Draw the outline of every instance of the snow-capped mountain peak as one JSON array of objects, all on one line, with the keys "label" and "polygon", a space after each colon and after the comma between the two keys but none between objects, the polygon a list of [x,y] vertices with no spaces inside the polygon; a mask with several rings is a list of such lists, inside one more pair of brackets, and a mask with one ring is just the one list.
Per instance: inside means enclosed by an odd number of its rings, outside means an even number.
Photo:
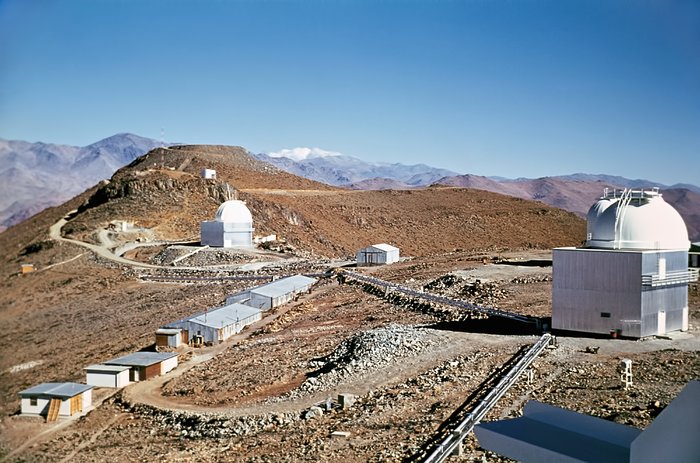
[{"label": "snow-capped mountain peak", "polygon": [[298,148],[284,149],[279,151],[268,153],[268,156],[275,158],[280,158],[284,157],[293,160],[297,162],[309,159],[330,157],[343,155],[341,153],[322,149],[317,147],[312,148],[304,147],[296,147]]}]

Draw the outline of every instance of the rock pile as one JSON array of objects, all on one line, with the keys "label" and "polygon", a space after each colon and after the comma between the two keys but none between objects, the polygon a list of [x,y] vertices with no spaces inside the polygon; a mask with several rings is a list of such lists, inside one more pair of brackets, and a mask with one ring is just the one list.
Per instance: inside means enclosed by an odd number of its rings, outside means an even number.
[{"label": "rock pile", "polygon": [[261,415],[253,415],[234,417],[218,413],[201,413],[161,409],[141,404],[130,405],[124,404],[130,411],[149,418],[156,422],[162,429],[176,433],[181,437],[191,439],[213,438],[218,439],[252,434],[257,432],[270,430],[277,427],[284,427],[299,420],[301,415],[297,412],[283,413],[273,413]]},{"label": "rock pile", "polygon": [[460,288],[458,292],[459,296],[468,300],[471,302],[482,305],[489,305],[498,300],[503,299],[508,295],[507,291],[499,286],[498,284],[490,282],[483,282],[480,280],[476,280],[473,282],[467,283]]},{"label": "rock pile", "polygon": [[433,292],[441,292],[452,287],[457,284],[463,283],[464,279],[463,278],[453,274],[446,274],[430,282],[423,286],[424,291]]},{"label": "rock pile", "polygon": [[349,378],[378,369],[398,359],[418,354],[428,347],[440,342],[438,335],[427,329],[397,325],[388,326],[361,332],[343,342],[329,355],[321,359],[317,359],[310,362],[310,367],[316,369],[315,373],[303,383],[295,392],[299,395],[332,387]]}]

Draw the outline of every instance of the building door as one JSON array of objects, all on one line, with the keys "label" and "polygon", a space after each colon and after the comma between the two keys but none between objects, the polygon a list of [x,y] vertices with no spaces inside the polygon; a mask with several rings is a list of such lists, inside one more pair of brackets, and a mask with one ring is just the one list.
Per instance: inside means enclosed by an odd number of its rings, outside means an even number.
[{"label": "building door", "polygon": [[662,335],[666,333],[666,315],[665,311],[659,311],[657,317],[658,325],[657,329],[657,333],[658,335]]}]

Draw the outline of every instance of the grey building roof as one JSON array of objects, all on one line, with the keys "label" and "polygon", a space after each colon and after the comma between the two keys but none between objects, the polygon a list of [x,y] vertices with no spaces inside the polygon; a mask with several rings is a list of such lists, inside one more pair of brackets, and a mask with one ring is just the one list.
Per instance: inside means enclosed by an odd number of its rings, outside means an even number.
[{"label": "grey building roof", "polygon": [[156,331],[156,334],[175,335],[177,335],[181,333],[181,329],[177,328],[161,328]]},{"label": "grey building roof", "polygon": [[481,447],[525,463],[546,461],[569,462],[591,461],[611,463],[648,463],[662,461],[700,461],[700,442],[697,438],[697,431],[700,427],[700,416],[697,405],[700,398],[700,381],[690,381],[681,392],[654,420],[644,431],[599,418],[578,413],[534,401],[527,402],[522,417],[478,424],[474,431]]},{"label": "grey building roof", "polygon": [[238,323],[240,321],[261,313],[260,310],[241,304],[235,303],[192,316],[186,320],[205,326],[213,328],[220,328]]},{"label": "grey building roof", "polygon": [[317,279],[300,275],[295,275],[289,277],[283,278],[261,286],[251,289],[250,292],[259,295],[270,297],[277,297],[292,293],[312,284],[316,283]]},{"label": "grey building roof", "polygon": [[139,366],[149,366],[177,356],[177,353],[173,353],[147,352],[141,351],[104,362],[102,362],[106,365]]},{"label": "grey building roof", "polygon": [[45,395],[51,397],[68,398],[73,397],[93,388],[93,386],[77,383],[68,382],[60,383],[51,383],[43,383],[24,390],[19,392],[20,397]]},{"label": "grey building roof", "polygon": [[118,365],[95,364],[82,368],[89,372],[95,372],[99,371],[104,372],[112,372],[117,373],[128,370],[130,366]]},{"label": "grey building roof", "polygon": [[392,251],[399,250],[398,248],[385,243],[382,243],[378,244],[372,245],[366,248],[362,248],[365,249],[373,248],[378,249],[382,251],[388,252]]}]

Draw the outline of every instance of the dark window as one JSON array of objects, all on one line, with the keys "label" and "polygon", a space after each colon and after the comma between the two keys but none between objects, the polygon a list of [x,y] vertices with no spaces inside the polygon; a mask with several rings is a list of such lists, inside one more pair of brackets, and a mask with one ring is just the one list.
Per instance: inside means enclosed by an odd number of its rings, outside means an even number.
[{"label": "dark window", "polygon": [[601,312],[601,317],[604,318],[609,318],[611,317],[611,313],[607,312]]},{"label": "dark window", "polygon": [[31,399],[30,397],[30,405],[33,406],[37,406],[38,402],[38,399],[36,397],[32,397]]}]

